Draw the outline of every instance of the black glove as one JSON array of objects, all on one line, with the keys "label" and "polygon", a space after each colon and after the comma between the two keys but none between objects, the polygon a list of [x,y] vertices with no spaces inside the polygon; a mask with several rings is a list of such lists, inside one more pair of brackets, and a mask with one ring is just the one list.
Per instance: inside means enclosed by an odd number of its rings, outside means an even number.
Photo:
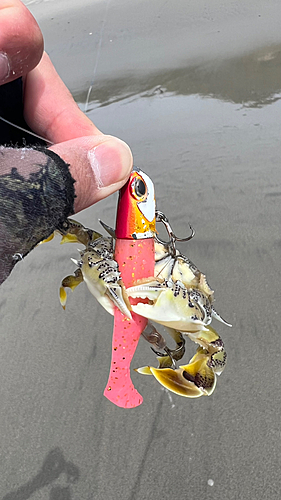
[{"label": "black glove", "polygon": [[[0,284],[7,278],[16,262],[21,259],[28,253],[42,240],[50,236],[55,229],[61,228],[67,217],[74,212],[74,181],[69,171],[68,165],[57,155],[45,147],[42,141],[0,120],[0,184]],[[23,118],[22,91],[22,83],[20,79],[0,87],[0,115],[18,125],[27,128]]]}]

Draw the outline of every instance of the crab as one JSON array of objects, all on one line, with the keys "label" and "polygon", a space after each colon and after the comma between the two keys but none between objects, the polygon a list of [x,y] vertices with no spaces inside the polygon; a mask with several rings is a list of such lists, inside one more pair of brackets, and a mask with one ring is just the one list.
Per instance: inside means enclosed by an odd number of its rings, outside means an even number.
[{"label": "crab", "polygon": [[[74,289],[84,280],[89,290],[110,314],[114,314],[115,306],[119,309],[125,317],[131,320],[133,312],[148,319],[148,323],[141,335],[150,343],[158,361],[158,367],[146,366],[136,369],[138,373],[154,376],[160,384],[176,394],[191,398],[212,394],[216,386],[217,376],[224,370],[226,363],[226,354],[223,342],[219,335],[210,325],[212,317],[231,327],[214,309],[214,292],[210,287],[204,274],[186,257],[180,253],[176,246],[176,241],[188,241],[195,235],[192,227],[190,236],[182,239],[176,237],[165,215],[161,211],[156,211],[156,220],[164,225],[169,237],[168,243],[163,241],[154,234],[155,254],[154,276],[136,281],[132,286],[125,288],[120,270],[114,257],[115,231],[105,224],[101,223],[110,236],[106,237],[97,232],[87,228],[72,219],[68,219],[64,226],[59,232],[62,236],[62,243],[79,242],[85,246],[85,250],[80,251],[80,260],[71,259],[77,267],[74,274],[63,279],[60,289],[60,303],[65,308],[67,297],[66,288]],[[185,340],[187,336],[198,345],[197,351],[188,364],[177,366],[185,352]],[[155,327],[154,323],[163,325],[176,344],[176,349],[170,349],[161,333]]]}]

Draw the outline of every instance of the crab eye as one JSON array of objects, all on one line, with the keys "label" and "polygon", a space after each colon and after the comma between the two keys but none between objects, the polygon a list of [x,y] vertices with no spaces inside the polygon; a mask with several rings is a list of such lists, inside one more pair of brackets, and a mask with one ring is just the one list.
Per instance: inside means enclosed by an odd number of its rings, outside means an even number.
[{"label": "crab eye", "polygon": [[147,188],[145,183],[144,182],[141,178],[136,178],[132,184],[132,192],[133,196],[137,199],[142,199],[146,196],[147,192]]}]

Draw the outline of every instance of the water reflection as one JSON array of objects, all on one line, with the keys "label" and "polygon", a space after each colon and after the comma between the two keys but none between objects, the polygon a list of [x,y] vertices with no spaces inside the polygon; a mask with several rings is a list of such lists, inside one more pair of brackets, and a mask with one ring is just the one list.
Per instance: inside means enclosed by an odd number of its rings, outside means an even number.
[{"label": "water reflection", "polygon": [[[246,55],[224,60],[214,60],[200,64],[176,69],[166,69],[141,76],[129,74],[124,77],[101,81],[93,87],[90,97],[91,104],[90,108],[108,105],[138,94],[145,97],[161,93],[165,94],[170,93],[184,95],[197,94],[204,97],[208,96],[217,98],[221,100],[236,103],[240,103],[249,107],[260,107],[277,101],[281,96],[280,68],[281,64],[281,45],[266,47]],[[85,103],[88,88],[73,95],[78,103]]]}]

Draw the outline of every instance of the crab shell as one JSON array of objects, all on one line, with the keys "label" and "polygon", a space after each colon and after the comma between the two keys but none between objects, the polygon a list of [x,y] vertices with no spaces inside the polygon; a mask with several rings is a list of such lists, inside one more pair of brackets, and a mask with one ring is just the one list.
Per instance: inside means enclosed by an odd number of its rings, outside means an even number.
[{"label": "crab shell", "polygon": [[168,327],[174,328],[180,331],[190,333],[202,330],[211,323],[213,317],[227,325],[230,326],[216,311],[213,306],[213,299],[214,292],[210,287],[205,276],[191,261],[176,250],[175,255],[171,255],[166,245],[155,241],[155,258],[154,277],[148,280],[139,280],[136,285],[126,289],[128,296],[134,299],[149,299],[147,304],[140,302],[136,305],[132,305],[132,310],[138,314],[158,323]]},{"label": "crab shell", "polygon": [[206,295],[212,303],[214,292],[209,285],[205,276],[188,258],[184,256],[176,249],[175,255],[171,255],[168,248],[163,244],[156,241],[155,244],[155,264],[154,275],[156,278],[168,281],[172,280],[174,283],[178,281],[182,283],[187,288],[197,288]]}]

